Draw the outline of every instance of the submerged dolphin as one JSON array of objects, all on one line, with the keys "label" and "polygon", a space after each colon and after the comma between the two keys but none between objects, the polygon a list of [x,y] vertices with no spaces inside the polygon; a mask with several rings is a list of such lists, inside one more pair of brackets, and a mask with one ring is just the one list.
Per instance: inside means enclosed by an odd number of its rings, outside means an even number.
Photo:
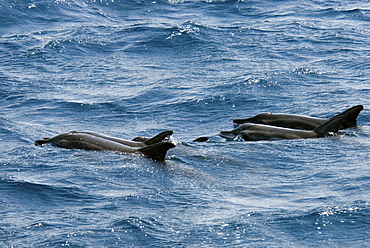
[{"label": "submerged dolphin", "polygon": [[42,140],[36,140],[34,145],[41,145],[49,143],[62,148],[73,149],[96,150],[103,150],[118,151],[124,153],[141,153],[146,156],[155,160],[164,161],[168,150],[175,147],[174,143],[162,142],[167,136],[172,134],[172,131],[165,131],[150,139],[145,142],[134,142],[98,134],[90,132],[81,132],[74,131],[58,135],[52,138],[46,138]]},{"label": "submerged dolphin", "polygon": [[[289,128],[305,130],[313,130],[324,123],[330,119],[326,119],[310,117],[297,115],[283,114],[279,114],[263,113],[250,118],[242,119],[237,119],[233,120],[233,123],[236,124],[252,123],[269,125],[273,126]],[[331,118],[332,119],[342,115],[347,117],[339,124],[339,129],[344,129],[352,127],[356,127],[357,123],[357,118],[359,114],[363,109],[363,105],[357,105]]]},{"label": "submerged dolphin", "polygon": [[229,139],[235,139],[239,137],[247,141],[271,140],[278,139],[297,139],[314,138],[323,137],[330,133],[338,133],[339,127],[345,116],[338,116],[329,120],[323,124],[313,130],[303,130],[287,128],[273,126],[261,124],[246,123],[231,131],[221,131],[219,135],[224,138]]}]

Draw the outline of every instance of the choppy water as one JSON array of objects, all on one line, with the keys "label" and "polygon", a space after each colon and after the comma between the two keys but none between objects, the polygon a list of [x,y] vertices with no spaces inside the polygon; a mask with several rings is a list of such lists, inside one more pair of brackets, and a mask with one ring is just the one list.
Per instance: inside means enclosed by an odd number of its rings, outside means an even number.
[{"label": "choppy water", "polygon": [[[151,247],[369,247],[370,208],[369,203],[370,179],[369,169],[370,133],[369,99],[370,93],[370,4],[364,1],[118,1],[57,0],[53,1],[0,0],[0,107],[0,143],[2,151],[0,162],[0,243],[2,247]],[[365,106],[358,119],[359,128],[346,130],[336,137],[303,140],[247,142],[225,141],[217,135],[222,130],[232,130],[232,119],[252,116],[264,112],[300,114],[328,118],[358,103]],[[87,130],[129,139],[138,136],[152,136],[166,129],[172,129],[177,147],[169,151],[165,164],[139,156],[34,146],[34,140],[73,130]],[[205,143],[190,142],[200,136],[209,136],[212,141]]]}]

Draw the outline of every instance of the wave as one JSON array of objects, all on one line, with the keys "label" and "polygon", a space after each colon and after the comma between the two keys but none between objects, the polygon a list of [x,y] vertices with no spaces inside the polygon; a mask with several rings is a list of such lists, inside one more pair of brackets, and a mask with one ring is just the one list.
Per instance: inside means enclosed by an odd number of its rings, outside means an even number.
[{"label": "wave", "polygon": [[[324,243],[338,247],[344,244],[359,247],[365,245],[368,233],[367,229],[370,212],[367,204],[363,202],[357,202],[351,207],[341,209],[338,207],[331,207],[321,210],[314,210],[308,213],[292,213],[261,211],[253,211],[240,216],[237,218],[215,220],[213,225],[205,225],[196,228],[197,236],[201,233],[209,238],[210,243],[217,242],[218,238],[222,237],[230,244],[237,246],[242,246],[246,244],[253,247],[266,246],[275,246],[278,242],[280,246],[311,247],[314,245],[321,245]],[[194,234],[190,228],[189,235]],[[348,230],[344,234],[343,230]]]},{"label": "wave", "polygon": [[[13,190],[18,191],[16,190],[22,191],[26,193],[39,192],[47,192],[45,193],[51,192],[62,193],[63,196],[65,194],[68,195],[67,191],[72,190],[71,192],[78,192],[78,189],[74,188],[61,188],[48,185],[34,183],[23,181],[16,181],[8,179],[1,179],[1,184],[3,189],[6,190]],[[74,198],[74,194],[72,194],[72,198]]]},{"label": "wave", "polygon": [[[18,181],[7,179],[2,178],[0,181],[0,185],[3,196],[10,202],[17,201],[22,202],[27,205],[33,205],[35,208],[38,204],[49,205],[52,201],[54,205],[59,205],[65,201],[78,203],[82,200],[85,201],[91,200],[92,198],[79,189],[75,187],[67,187],[55,186],[44,184],[35,183],[23,181]],[[9,195],[13,195],[10,200]]]},{"label": "wave", "polygon": [[316,12],[319,16],[330,19],[331,18],[347,19],[358,20],[362,20],[364,21],[369,20],[369,16],[365,14],[370,11],[368,10],[370,9],[362,8],[344,8],[338,7],[340,8],[330,8],[322,9]]},{"label": "wave", "polygon": [[[168,219],[164,216],[142,218],[144,217],[129,216],[129,217],[117,220],[110,226],[111,230],[117,232],[130,234],[130,238],[122,242],[126,245],[135,245],[139,241],[142,245],[157,246],[173,246],[184,245],[177,241],[173,239],[176,235],[172,234],[176,231],[162,219]],[[150,243],[148,243],[140,237],[139,233],[149,238]]]},{"label": "wave", "polygon": [[[325,237],[332,237],[336,243],[337,241],[342,239],[344,243],[348,240],[353,240],[354,236],[357,236],[355,240],[365,240],[366,232],[366,227],[369,223],[368,222],[370,214],[370,210],[367,203],[362,201],[357,201],[352,207],[342,208],[337,206],[333,207],[329,207],[325,209],[315,210],[307,214],[276,218],[270,221],[271,226],[278,226],[283,229],[289,229],[289,233],[304,235],[305,239],[309,240],[309,236],[320,234]],[[352,230],[343,235],[342,230]]]}]

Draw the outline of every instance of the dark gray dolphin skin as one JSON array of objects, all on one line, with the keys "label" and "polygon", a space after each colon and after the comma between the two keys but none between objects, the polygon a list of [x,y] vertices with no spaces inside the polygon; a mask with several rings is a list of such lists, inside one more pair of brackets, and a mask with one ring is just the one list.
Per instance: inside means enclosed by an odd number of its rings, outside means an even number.
[{"label": "dark gray dolphin skin", "polygon": [[[279,114],[263,113],[250,118],[242,119],[237,119],[233,120],[234,124],[238,125],[246,123],[252,123],[269,125],[273,126],[289,128],[305,130],[313,130],[324,123],[330,119],[315,118],[313,117],[285,114]],[[358,126],[357,125],[357,118],[359,114],[363,109],[363,105],[356,105],[337,115],[331,118],[335,118],[338,116],[347,116],[342,122],[339,127],[339,129],[344,129]]]},{"label": "dark gray dolphin skin", "polygon": [[323,124],[313,130],[303,130],[287,128],[273,126],[261,124],[246,123],[231,131],[221,131],[220,136],[227,139],[236,139],[239,137],[246,141],[272,140],[279,139],[299,139],[314,138],[323,137],[331,133],[338,133],[339,127],[345,116],[338,116],[329,120]]},{"label": "dark gray dolphin skin", "polygon": [[[149,138],[144,137],[140,136],[139,137],[135,137],[132,141],[140,142],[144,142],[148,140]],[[200,137],[195,139],[191,142],[206,142],[210,139],[207,137]]]},{"label": "dark gray dolphin skin", "polygon": [[72,131],[70,132],[77,133],[82,133],[91,135],[116,142],[121,143],[121,144],[133,147],[143,147],[157,143],[162,141],[166,139],[172,135],[174,131],[170,130],[169,130],[162,132],[155,136],[151,138],[137,137],[132,140],[127,140],[119,138],[109,136],[96,133],[92,132],[88,132],[84,131],[85,132],[77,131]]},{"label": "dark gray dolphin skin", "polygon": [[[41,145],[49,143],[62,148],[72,149],[95,150],[103,150],[116,151],[124,153],[140,153],[155,160],[164,161],[168,150],[176,146],[172,143],[161,141],[174,132],[170,130],[161,133],[146,141],[146,143],[140,142],[129,141],[90,132],[83,132],[73,131],[58,135],[52,138],[46,138],[42,140],[36,140],[34,145]],[[133,143],[133,147],[129,145]]]},{"label": "dark gray dolphin skin", "polygon": [[207,137],[200,137],[195,139],[191,142],[206,142],[210,139]]}]

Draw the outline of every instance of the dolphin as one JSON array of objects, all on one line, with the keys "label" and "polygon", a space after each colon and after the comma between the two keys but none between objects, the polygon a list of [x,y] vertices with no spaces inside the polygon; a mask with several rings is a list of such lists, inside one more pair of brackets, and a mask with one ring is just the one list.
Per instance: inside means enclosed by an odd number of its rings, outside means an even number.
[{"label": "dolphin", "polygon": [[36,140],[34,145],[41,145],[49,143],[62,148],[72,149],[95,150],[105,150],[116,151],[124,153],[140,153],[154,160],[164,161],[168,150],[175,147],[174,143],[164,142],[160,140],[165,135],[173,131],[167,131],[163,132],[149,140],[153,140],[152,141],[142,146],[133,146],[127,145],[133,141],[128,141],[128,143],[124,140],[116,138],[98,134],[90,132],[82,132],[72,131],[70,132],[61,134],[56,136],[52,138],[46,138],[42,140]]},{"label": "dolphin", "polygon": [[323,137],[331,133],[338,133],[339,127],[345,116],[337,116],[327,121],[313,130],[303,130],[287,128],[273,126],[261,124],[247,123],[243,124],[235,129],[231,131],[221,131],[219,135],[224,138],[229,139],[234,139],[241,138],[246,141],[272,140],[277,139],[299,139],[314,138]]},{"label": "dolphin", "polygon": [[[244,119],[234,119],[233,122],[234,124],[238,125],[246,123],[252,123],[269,125],[273,126],[289,128],[305,130],[313,130],[319,126],[323,124],[330,119],[317,118],[305,116],[285,114],[262,113],[253,117],[248,118]],[[339,116],[347,116],[340,124],[338,129],[344,129],[354,127],[356,127],[357,123],[357,118],[359,114],[363,109],[363,105],[356,105],[337,115],[331,118],[331,119],[335,118]]]}]

